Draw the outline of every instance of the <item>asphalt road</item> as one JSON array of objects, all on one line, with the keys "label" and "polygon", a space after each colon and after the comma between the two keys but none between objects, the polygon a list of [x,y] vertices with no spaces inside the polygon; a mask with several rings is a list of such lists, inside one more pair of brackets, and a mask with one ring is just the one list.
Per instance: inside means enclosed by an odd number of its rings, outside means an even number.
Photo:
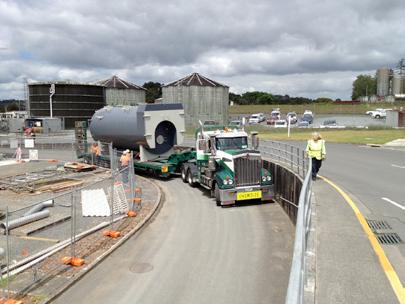
[{"label": "asphalt road", "polygon": [[157,215],[142,231],[128,241],[58,299],[55,303],[188,303],[230,303],[235,304],[284,303],[290,268],[294,231],[293,225],[278,204],[264,204],[225,208],[219,208],[204,189],[190,187],[182,182],[178,177],[170,180],[158,182],[166,194],[165,202]]},{"label": "asphalt road", "polygon": [[[328,144],[327,147],[328,156],[319,173],[330,179],[343,188],[354,199],[361,211],[367,219],[379,220],[383,220],[393,229],[386,232],[394,232],[398,234],[403,242],[405,241],[405,149],[395,148],[396,149],[386,148],[371,147],[352,145]],[[405,283],[405,243],[393,245],[384,245],[383,248],[394,267],[403,284]]]}]

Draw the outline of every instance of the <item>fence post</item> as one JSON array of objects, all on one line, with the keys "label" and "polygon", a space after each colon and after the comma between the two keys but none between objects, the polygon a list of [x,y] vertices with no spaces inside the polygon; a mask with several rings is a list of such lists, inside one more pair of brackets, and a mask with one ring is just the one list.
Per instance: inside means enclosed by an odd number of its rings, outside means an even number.
[{"label": "fence post", "polygon": [[294,146],[291,145],[290,147],[290,151],[291,155],[290,154],[291,164],[291,170],[294,171]]},{"label": "fence post", "polygon": [[111,212],[110,219],[110,224],[111,230],[113,230],[114,212],[113,213],[114,197],[114,193],[115,173],[115,148],[114,150],[111,142],[109,145],[110,160],[111,176],[111,188],[110,197],[111,201],[110,212]]},{"label": "fence post", "polygon": [[6,252],[7,258],[6,257],[7,269],[7,276],[6,278],[7,282],[6,287],[7,285],[7,293],[6,298],[9,299],[10,293],[10,250],[9,230],[9,208],[7,205],[6,210],[6,248],[7,254]]},{"label": "fence post", "polygon": [[134,166],[133,151],[131,151],[130,158],[129,171],[130,169],[129,176],[130,188],[129,186],[130,194],[130,211],[135,211],[134,204],[135,206],[135,200],[134,202],[135,197],[134,193],[135,189],[135,181],[134,170]]}]

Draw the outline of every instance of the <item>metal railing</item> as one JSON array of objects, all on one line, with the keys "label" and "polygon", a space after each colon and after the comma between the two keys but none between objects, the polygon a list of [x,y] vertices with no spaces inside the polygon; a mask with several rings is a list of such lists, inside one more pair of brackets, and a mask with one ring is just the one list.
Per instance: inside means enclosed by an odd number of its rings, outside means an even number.
[{"label": "metal railing", "polygon": [[[286,171],[290,171],[300,178],[301,184],[298,201],[295,204],[295,199],[288,199],[279,194],[287,189],[286,193],[297,191],[297,187],[290,185],[278,185],[276,180],[275,189],[276,194],[279,202],[290,217],[294,221],[296,226],[293,256],[285,304],[299,304],[304,303],[304,288],[306,281],[306,253],[308,249],[308,241],[311,222],[311,197],[312,189],[311,170],[312,166],[311,159],[307,157],[304,151],[298,147],[285,143],[274,141],[262,141],[260,149],[264,156],[268,158],[271,164],[277,163]],[[280,167],[275,167],[273,173],[277,175],[275,178],[281,178],[284,182],[291,183],[291,176],[286,174],[280,174]],[[297,179],[293,179],[294,185]],[[286,203],[288,208],[284,207]]]},{"label": "metal railing", "polygon": [[[306,258],[308,235],[311,223],[311,195],[312,189],[311,174],[311,170],[308,169],[300,192],[298,212],[296,220],[295,240],[293,257],[286,299],[285,303],[290,304],[304,303],[304,289],[306,274]],[[311,159],[309,159],[309,168],[311,168]]]},{"label": "metal railing", "polygon": [[301,150],[300,148],[290,144],[276,141],[265,140],[267,141],[262,141],[259,149],[265,156],[269,156],[273,162],[276,162],[281,164],[295,173],[304,180],[305,174],[308,168],[308,159],[305,155],[305,151]]}]

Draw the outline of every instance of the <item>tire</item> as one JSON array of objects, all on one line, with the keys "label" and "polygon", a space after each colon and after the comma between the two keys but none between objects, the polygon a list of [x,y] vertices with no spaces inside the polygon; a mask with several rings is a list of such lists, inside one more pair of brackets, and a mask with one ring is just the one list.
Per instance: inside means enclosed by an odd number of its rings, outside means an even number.
[{"label": "tire", "polygon": [[375,118],[379,119],[380,117],[380,115],[375,115]]},{"label": "tire", "polygon": [[189,184],[191,187],[195,187],[195,184],[192,179],[192,175],[191,170],[188,170],[187,173],[187,180]]},{"label": "tire", "polygon": [[219,192],[219,188],[216,182],[214,188],[214,193],[217,207],[218,206],[221,206],[221,204]]},{"label": "tire", "polygon": [[186,183],[187,183],[186,169],[184,165],[182,165],[181,168],[181,177],[183,182]]}]

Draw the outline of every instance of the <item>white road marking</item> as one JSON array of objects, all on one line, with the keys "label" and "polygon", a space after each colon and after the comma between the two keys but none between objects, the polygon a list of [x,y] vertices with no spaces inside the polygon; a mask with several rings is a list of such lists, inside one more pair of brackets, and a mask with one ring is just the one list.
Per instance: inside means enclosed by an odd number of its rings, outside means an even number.
[{"label": "white road marking", "polygon": [[401,169],[405,169],[405,166],[395,165],[396,164],[391,164],[392,167],[401,168]]},{"label": "white road marking", "polygon": [[405,210],[405,206],[404,206],[389,199],[385,197],[382,197],[382,200],[384,200],[403,210]]}]

